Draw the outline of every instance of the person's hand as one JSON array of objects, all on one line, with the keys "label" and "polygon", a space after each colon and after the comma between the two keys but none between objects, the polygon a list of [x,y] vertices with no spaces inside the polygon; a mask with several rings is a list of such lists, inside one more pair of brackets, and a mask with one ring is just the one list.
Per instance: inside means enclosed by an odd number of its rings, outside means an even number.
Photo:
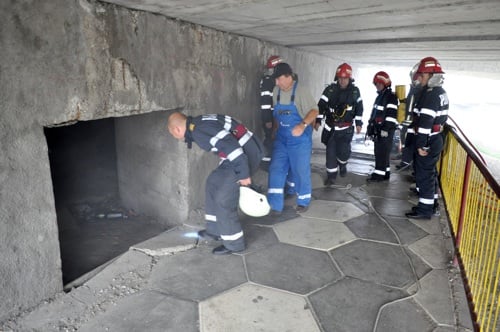
[{"label": "person's hand", "polygon": [[303,126],[305,125],[301,123],[297,125],[292,129],[292,136],[297,137],[302,135],[306,127]]},{"label": "person's hand", "polygon": [[266,128],[271,129],[273,125],[273,123],[271,122],[266,122],[265,125]]},{"label": "person's hand", "polygon": [[428,155],[428,151],[421,148],[418,148],[417,150],[419,155],[423,157],[427,156]]},{"label": "person's hand", "polygon": [[242,179],[238,181],[240,185],[245,186],[247,186],[251,184],[251,178],[249,177],[245,179]]},{"label": "person's hand", "polygon": [[362,128],[361,126],[356,126],[356,133],[359,134],[361,132]]}]

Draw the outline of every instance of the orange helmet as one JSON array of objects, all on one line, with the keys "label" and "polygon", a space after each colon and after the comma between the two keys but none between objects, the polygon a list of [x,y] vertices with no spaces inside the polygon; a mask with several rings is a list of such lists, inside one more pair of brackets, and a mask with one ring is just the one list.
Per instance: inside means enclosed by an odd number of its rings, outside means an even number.
[{"label": "orange helmet", "polygon": [[345,63],[343,63],[337,67],[336,74],[336,78],[351,78],[352,76],[352,68],[349,64]]},{"label": "orange helmet", "polygon": [[270,56],[267,61],[267,68],[269,69],[273,68],[278,64],[282,62],[283,62],[283,60],[280,56],[274,55],[272,56]]},{"label": "orange helmet", "polygon": [[373,84],[381,83],[382,84],[386,87],[392,86],[391,85],[392,83],[389,76],[386,72],[382,71],[380,71],[376,73],[373,79]]}]

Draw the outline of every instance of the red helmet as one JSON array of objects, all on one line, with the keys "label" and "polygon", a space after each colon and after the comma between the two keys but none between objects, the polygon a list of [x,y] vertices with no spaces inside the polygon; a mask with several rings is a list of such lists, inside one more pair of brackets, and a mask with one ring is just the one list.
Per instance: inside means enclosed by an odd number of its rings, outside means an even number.
[{"label": "red helmet", "polygon": [[337,67],[336,74],[336,78],[351,78],[352,76],[352,68],[349,64],[345,63],[343,63]]},{"label": "red helmet", "polygon": [[273,68],[278,64],[282,62],[283,62],[283,60],[280,56],[274,55],[272,56],[270,56],[267,61],[267,68],[269,69]]},{"label": "red helmet", "polygon": [[373,84],[381,83],[382,84],[386,87],[392,86],[391,85],[392,83],[389,76],[386,72],[382,71],[380,71],[376,73],[373,79]]},{"label": "red helmet", "polygon": [[420,60],[418,68],[416,72],[417,73],[444,73],[440,64],[434,57],[427,57]]}]

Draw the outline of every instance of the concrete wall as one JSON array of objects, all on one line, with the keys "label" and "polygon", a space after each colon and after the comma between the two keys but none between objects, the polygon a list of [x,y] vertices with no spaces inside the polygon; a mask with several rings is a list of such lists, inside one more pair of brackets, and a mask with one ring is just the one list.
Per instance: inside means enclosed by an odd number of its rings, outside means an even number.
[{"label": "concrete wall", "polygon": [[[258,104],[258,83],[265,59],[273,53],[280,53],[296,68],[303,84],[310,84],[311,90],[318,99],[325,82],[330,81],[336,63],[314,55],[283,49],[259,41],[170,20],[164,17],[85,0],[51,0],[45,1],[5,0],[0,2],[0,139],[0,299],[0,321],[51,297],[62,289],[61,267],[56,216],[47,147],[43,130],[44,126],[111,117],[120,117],[151,113],[135,123],[116,120],[117,158],[122,165],[118,170],[121,196],[124,200],[137,203],[137,210],[181,223],[196,210],[203,207],[203,181],[215,162],[214,157],[194,147],[191,152],[164,131],[166,113],[155,111],[180,109],[189,114],[219,112],[237,116],[252,129],[259,129]],[[146,159],[142,157],[144,150],[152,151]],[[134,127],[141,128],[141,137],[135,132]]]}]

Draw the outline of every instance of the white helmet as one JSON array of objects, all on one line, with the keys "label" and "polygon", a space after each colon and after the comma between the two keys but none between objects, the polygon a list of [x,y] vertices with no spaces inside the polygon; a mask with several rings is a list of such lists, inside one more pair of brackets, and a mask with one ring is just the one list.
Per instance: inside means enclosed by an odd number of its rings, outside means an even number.
[{"label": "white helmet", "polygon": [[239,208],[247,215],[254,217],[261,217],[269,214],[271,208],[267,200],[266,196],[257,192],[246,186],[240,186]]}]

